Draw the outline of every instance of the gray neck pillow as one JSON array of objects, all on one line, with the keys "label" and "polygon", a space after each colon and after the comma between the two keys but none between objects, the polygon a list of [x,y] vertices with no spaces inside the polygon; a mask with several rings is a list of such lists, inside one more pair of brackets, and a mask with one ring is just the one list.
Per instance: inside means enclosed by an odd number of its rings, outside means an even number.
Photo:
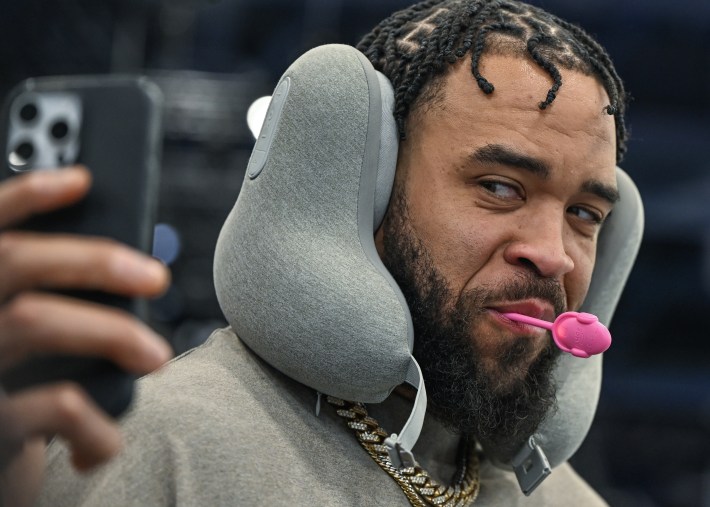
[{"label": "gray neck pillow", "polygon": [[[414,339],[410,314],[402,293],[379,258],[374,245],[374,233],[385,213],[392,188],[397,157],[398,137],[393,116],[394,99],[391,84],[360,52],[350,46],[326,45],[309,51],[290,66],[276,87],[267,115],[249,162],[242,190],[222,229],[215,253],[214,276],[219,303],[234,332],[259,356],[286,375],[322,393],[353,401],[381,403],[398,385],[406,382],[417,388],[418,395],[406,427],[386,441],[395,467],[414,463],[411,451],[417,440],[426,409],[425,380],[411,353]],[[498,463],[515,469],[524,492],[529,493],[554,467],[570,458],[588,432],[598,402],[601,380],[601,356],[583,360],[564,353],[557,366],[558,410],[549,415],[511,463]],[[596,267],[583,310],[593,313],[608,325],[636,256],[643,228],[643,209],[635,185],[621,169],[616,170],[621,199],[601,233]]]}]

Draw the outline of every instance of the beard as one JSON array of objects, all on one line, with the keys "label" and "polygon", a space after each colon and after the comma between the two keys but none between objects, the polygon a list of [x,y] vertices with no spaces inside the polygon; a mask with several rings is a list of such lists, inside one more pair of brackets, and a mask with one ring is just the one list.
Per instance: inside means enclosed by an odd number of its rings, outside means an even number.
[{"label": "beard", "polygon": [[552,304],[557,314],[565,311],[566,302],[558,281],[540,277],[534,273],[520,274],[502,285],[494,287],[475,287],[455,296],[435,267],[429,253],[410,224],[405,195],[397,189],[383,225],[384,238],[383,261],[404,294],[412,316],[415,337],[413,355],[422,367],[431,414],[451,430],[479,441],[490,457],[505,462],[510,461],[547,415],[556,411],[556,388],[552,373],[560,353],[550,339],[543,350],[535,356],[535,346],[529,337],[517,337],[512,340],[501,340],[495,344],[494,361],[484,362],[481,345],[471,331],[487,314],[486,307],[489,303],[537,297]]}]

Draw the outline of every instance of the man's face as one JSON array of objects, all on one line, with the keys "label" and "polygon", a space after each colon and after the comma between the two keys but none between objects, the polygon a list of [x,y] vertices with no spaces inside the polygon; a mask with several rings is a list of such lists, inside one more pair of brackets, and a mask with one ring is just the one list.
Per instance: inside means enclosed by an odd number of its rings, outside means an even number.
[{"label": "man's face", "polygon": [[[502,411],[518,417],[538,407],[542,416],[555,397],[547,387],[555,354],[547,331],[510,321],[501,314],[514,311],[550,321],[562,311],[579,309],[587,292],[595,260],[597,240],[601,224],[611,210],[616,192],[614,119],[602,110],[610,102],[604,89],[595,79],[576,72],[561,70],[564,83],[554,103],[542,112],[538,107],[552,81],[538,65],[517,56],[486,55],[481,59],[481,72],[496,88],[491,96],[481,93],[466,62],[451,69],[433,103],[411,111],[406,140],[400,144],[395,190],[385,222],[375,236],[380,255],[407,296],[415,323],[415,355],[422,364],[429,391],[431,377],[440,376],[443,392],[430,394],[434,407],[443,406],[441,398],[458,392],[460,383],[489,396],[488,405],[506,399],[516,407]],[[471,369],[468,381],[447,371]],[[479,399],[467,410],[480,413],[484,409]],[[447,400],[453,407],[462,406],[462,400]],[[491,414],[490,420],[505,416]]]}]

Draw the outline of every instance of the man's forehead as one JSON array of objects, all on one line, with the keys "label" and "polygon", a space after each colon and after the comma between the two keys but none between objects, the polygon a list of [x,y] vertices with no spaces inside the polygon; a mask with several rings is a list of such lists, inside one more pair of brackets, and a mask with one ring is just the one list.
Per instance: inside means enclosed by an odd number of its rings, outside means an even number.
[{"label": "man's forehead", "polygon": [[[528,56],[521,54],[511,54],[507,52],[488,54],[480,60],[480,72],[494,87],[494,91],[489,94],[482,93],[466,61],[457,62],[443,78],[441,89],[446,95],[457,96],[479,97],[487,101],[509,103],[523,109],[539,110],[539,104],[546,96],[553,82],[549,74]],[[595,77],[577,70],[562,68],[558,70],[562,74],[564,84],[556,93],[556,101],[561,100],[576,102],[582,101],[597,105],[598,113],[604,114],[603,108],[609,104],[609,97],[602,84]]]},{"label": "man's forehead", "polygon": [[596,149],[604,149],[608,144],[614,151],[613,158],[615,164],[616,138],[614,117],[607,114],[604,109],[609,103],[609,97],[605,89],[596,78],[577,71],[560,69],[565,86],[559,90],[555,101],[544,110],[538,106],[548,93],[551,82],[549,75],[527,56],[490,55],[482,61],[481,68],[486,77],[496,87],[492,94],[486,94],[480,90],[469,66],[460,63],[454,66],[441,83],[437,92],[439,96],[435,102],[446,116],[466,116],[494,126],[507,123],[512,128],[546,128],[551,131],[556,130],[563,136],[577,135],[582,133],[597,137],[599,145]]}]

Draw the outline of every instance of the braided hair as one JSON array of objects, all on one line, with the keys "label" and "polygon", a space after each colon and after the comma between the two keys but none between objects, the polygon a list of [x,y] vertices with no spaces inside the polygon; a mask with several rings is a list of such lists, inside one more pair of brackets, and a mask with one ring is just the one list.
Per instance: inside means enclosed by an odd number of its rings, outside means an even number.
[{"label": "braided hair", "polygon": [[395,116],[401,139],[405,138],[407,116],[414,105],[425,104],[436,96],[437,86],[451,65],[470,53],[471,71],[480,89],[487,94],[494,92],[494,86],[479,71],[480,58],[484,53],[510,54],[529,57],[550,75],[553,83],[544,99],[537,105],[544,110],[554,101],[562,83],[559,67],[593,76],[603,85],[610,100],[604,111],[615,118],[618,162],[626,152],[628,135],[625,119],[626,96],[622,82],[605,50],[584,30],[541,9],[515,0],[425,0],[391,15],[380,23],[358,43],[357,48],[367,56],[374,66],[389,78],[395,91]]}]

